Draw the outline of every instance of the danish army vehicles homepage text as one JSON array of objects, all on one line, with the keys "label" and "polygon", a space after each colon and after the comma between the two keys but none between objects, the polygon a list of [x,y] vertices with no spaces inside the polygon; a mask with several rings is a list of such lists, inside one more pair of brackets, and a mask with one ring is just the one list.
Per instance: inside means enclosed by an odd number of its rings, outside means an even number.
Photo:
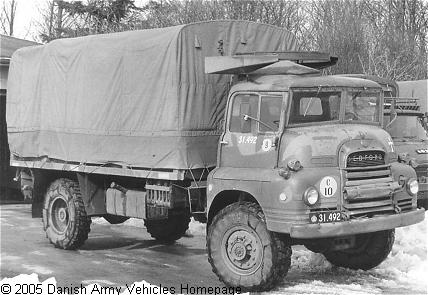
[{"label": "danish army vehicles homepage text", "polygon": [[172,242],[184,235],[191,217],[207,222],[207,246],[208,258],[214,272],[225,285],[248,291],[269,290],[281,281],[290,269],[291,245],[302,244],[312,251],[323,253],[332,264],[355,269],[370,269],[381,263],[392,249],[395,228],[417,223],[424,219],[424,211],[416,208],[417,183],[415,171],[408,165],[399,163],[392,139],[382,127],[383,101],[382,89],[375,81],[333,76],[320,76],[319,69],[334,64],[338,59],[319,52],[299,52],[296,38],[285,29],[244,21],[211,21],[175,27],[60,40],[41,46],[18,50],[12,58],[8,89],[7,121],[12,166],[20,168],[20,177],[24,194],[33,201],[33,216],[42,216],[47,237],[55,247],[75,250],[88,238],[92,216],[102,216],[111,223],[120,223],[131,217],[142,218],[151,236],[162,242]]}]

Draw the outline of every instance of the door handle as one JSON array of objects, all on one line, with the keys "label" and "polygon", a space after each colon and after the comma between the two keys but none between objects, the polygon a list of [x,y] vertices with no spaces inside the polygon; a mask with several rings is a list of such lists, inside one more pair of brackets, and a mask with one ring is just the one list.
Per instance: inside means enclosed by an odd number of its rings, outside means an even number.
[{"label": "door handle", "polygon": [[228,143],[227,141],[222,140],[221,139],[220,144],[225,145],[229,144]]}]

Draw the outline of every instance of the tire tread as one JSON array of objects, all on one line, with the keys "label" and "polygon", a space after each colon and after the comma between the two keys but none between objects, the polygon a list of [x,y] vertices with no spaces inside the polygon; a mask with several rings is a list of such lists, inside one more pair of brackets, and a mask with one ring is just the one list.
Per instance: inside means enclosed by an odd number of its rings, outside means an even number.
[{"label": "tire tread", "polygon": [[265,216],[260,206],[256,204],[248,202],[238,202],[227,206],[220,211],[214,218],[208,231],[207,239],[208,261],[212,266],[212,270],[217,276],[221,282],[228,286],[235,287],[240,286],[242,292],[261,292],[270,290],[279,284],[284,278],[286,276],[291,265],[291,260],[292,250],[285,235],[273,232],[269,232],[271,237],[274,257],[273,257],[272,261],[274,265],[270,275],[263,281],[250,287],[242,287],[239,280],[233,281],[231,278],[224,275],[228,271],[217,267],[214,261],[210,250],[212,241],[212,235],[213,229],[212,225],[220,221],[224,218],[228,218],[228,214],[237,210],[241,212],[248,212],[254,215],[265,224]]},{"label": "tire tread", "polygon": [[[51,191],[55,190],[59,191],[62,186],[69,194],[73,201],[75,212],[76,218],[72,221],[75,223],[75,227],[70,231],[72,235],[62,240],[49,235],[51,234],[47,230],[49,226],[48,218],[44,216],[43,218],[44,226],[46,232],[46,236],[55,247],[67,250],[73,250],[78,248],[82,246],[88,238],[88,235],[90,231],[90,226],[92,222],[90,217],[87,216],[85,208],[82,197],[80,191],[79,185],[75,182],[71,180],[65,178],[61,178],[53,182],[50,186],[46,195],[45,200],[45,206],[48,201],[46,199]],[[43,210],[47,210],[46,208]]]}]

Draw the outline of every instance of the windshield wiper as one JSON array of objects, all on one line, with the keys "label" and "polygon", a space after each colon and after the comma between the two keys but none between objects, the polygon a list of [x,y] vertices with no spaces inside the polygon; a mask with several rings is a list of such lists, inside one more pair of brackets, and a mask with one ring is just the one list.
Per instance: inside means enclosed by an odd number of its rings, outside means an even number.
[{"label": "windshield wiper", "polygon": [[353,96],[351,100],[353,100],[363,92],[362,91],[358,92],[355,96]]},{"label": "windshield wiper", "polygon": [[423,141],[427,140],[425,139],[423,139],[417,136],[413,135],[409,136],[403,136],[403,138],[410,139],[415,139]]},{"label": "windshield wiper", "polygon": [[399,136],[391,136],[392,139],[396,140],[400,140],[404,142],[407,140],[403,138],[405,137]]}]

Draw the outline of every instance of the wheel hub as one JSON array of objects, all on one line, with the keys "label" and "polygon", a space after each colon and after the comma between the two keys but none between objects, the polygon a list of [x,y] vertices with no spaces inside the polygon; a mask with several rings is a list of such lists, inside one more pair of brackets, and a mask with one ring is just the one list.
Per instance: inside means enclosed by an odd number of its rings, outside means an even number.
[{"label": "wheel hub", "polygon": [[240,261],[244,259],[246,255],[246,248],[244,243],[240,241],[236,241],[232,246],[229,253],[232,259]]},{"label": "wheel hub", "polygon": [[256,266],[259,261],[260,252],[261,252],[260,246],[257,242],[256,238],[250,233],[246,231],[237,231],[230,235],[228,239],[227,248],[227,253],[231,263],[236,267],[242,270],[248,270],[252,269]]},{"label": "wheel hub", "polygon": [[62,197],[58,197],[53,201],[50,209],[51,215],[50,221],[52,226],[56,232],[60,234],[65,232],[67,228],[69,219],[69,213],[67,203]]},{"label": "wheel hub", "polygon": [[65,222],[67,216],[67,212],[66,212],[65,208],[60,208],[58,212],[58,218],[60,222]]}]

